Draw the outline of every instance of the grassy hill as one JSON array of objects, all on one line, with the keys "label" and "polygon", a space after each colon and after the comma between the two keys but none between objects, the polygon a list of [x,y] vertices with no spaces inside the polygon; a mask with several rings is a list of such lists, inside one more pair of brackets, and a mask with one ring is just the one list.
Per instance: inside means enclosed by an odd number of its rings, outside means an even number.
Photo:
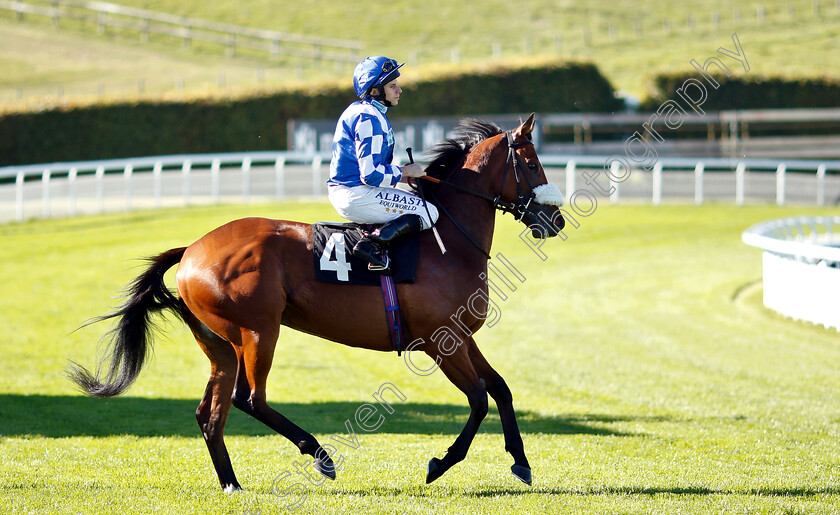
[{"label": "grassy hill", "polygon": [[[730,34],[737,32],[754,74],[821,75],[840,66],[840,13],[837,2],[810,0],[776,1],[721,1],[666,3],[643,0],[631,3],[597,0],[586,2],[537,0],[519,3],[489,0],[481,5],[433,0],[425,2],[395,2],[373,7],[322,0],[280,4],[263,0],[244,2],[200,2],[196,0],[118,0],[120,4],[162,12],[292,33],[362,41],[364,54],[388,54],[409,62],[406,79],[467,62],[476,63],[556,55],[589,59],[595,62],[619,89],[638,97],[644,95],[647,78],[657,71],[688,67],[691,59],[705,60],[721,46],[732,48]],[[30,16],[18,23],[9,11],[0,11],[0,103],[8,104],[61,93],[66,97],[175,93],[237,88],[278,87],[304,81],[345,79],[353,66],[324,63],[317,66],[280,64],[253,56],[227,58],[222,50],[198,45],[189,50],[159,36],[141,44],[136,34],[97,35],[95,25],[62,24],[55,30],[48,20]]]}]

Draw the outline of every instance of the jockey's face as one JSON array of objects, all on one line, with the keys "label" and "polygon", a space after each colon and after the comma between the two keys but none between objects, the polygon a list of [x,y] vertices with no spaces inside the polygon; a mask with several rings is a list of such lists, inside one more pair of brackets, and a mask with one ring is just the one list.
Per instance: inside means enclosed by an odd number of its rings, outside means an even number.
[{"label": "jockey's face", "polygon": [[402,91],[398,84],[398,79],[394,79],[383,86],[385,94],[385,99],[393,106],[397,106]]}]

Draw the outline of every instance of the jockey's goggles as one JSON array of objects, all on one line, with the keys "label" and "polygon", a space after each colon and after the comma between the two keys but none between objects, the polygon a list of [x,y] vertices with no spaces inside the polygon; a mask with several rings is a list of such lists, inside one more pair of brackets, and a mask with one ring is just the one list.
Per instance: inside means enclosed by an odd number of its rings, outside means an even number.
[{"label": "jockey's goggles", "polygon": [[372,82],[373,86],[371,87],[377,87],[381,78],[385,75],[389,74],[394,70],[399,67],[398,62],[394,59],[388,59],[382,63],[381,71],[374,82]]}]

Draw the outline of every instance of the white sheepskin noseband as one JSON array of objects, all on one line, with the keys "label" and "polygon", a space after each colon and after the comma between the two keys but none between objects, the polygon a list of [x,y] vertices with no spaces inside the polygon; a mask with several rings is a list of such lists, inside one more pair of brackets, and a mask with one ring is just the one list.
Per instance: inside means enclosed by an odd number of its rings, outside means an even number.
[{"label": "white sheepskin noseband", "polygon": [[555,184],[548,183],[538,186],[533,189],[535,196],[535,201],[544,205],[563,206],[564,204],[563,194]]}]

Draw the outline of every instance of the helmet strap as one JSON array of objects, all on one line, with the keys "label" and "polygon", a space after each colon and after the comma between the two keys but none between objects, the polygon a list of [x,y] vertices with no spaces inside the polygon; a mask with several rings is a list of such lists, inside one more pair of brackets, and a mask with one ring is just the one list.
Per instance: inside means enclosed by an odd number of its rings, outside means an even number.
[{"label": "helmet strap", "polygon": [[384,89],[384,85],[380,86],[376,86],[370,90],[376,89],[377,93],[376,95],[369,93],[370,97],[378,101],[387,107],[393,107],[390,101],[386,100],[386,97]]}]

